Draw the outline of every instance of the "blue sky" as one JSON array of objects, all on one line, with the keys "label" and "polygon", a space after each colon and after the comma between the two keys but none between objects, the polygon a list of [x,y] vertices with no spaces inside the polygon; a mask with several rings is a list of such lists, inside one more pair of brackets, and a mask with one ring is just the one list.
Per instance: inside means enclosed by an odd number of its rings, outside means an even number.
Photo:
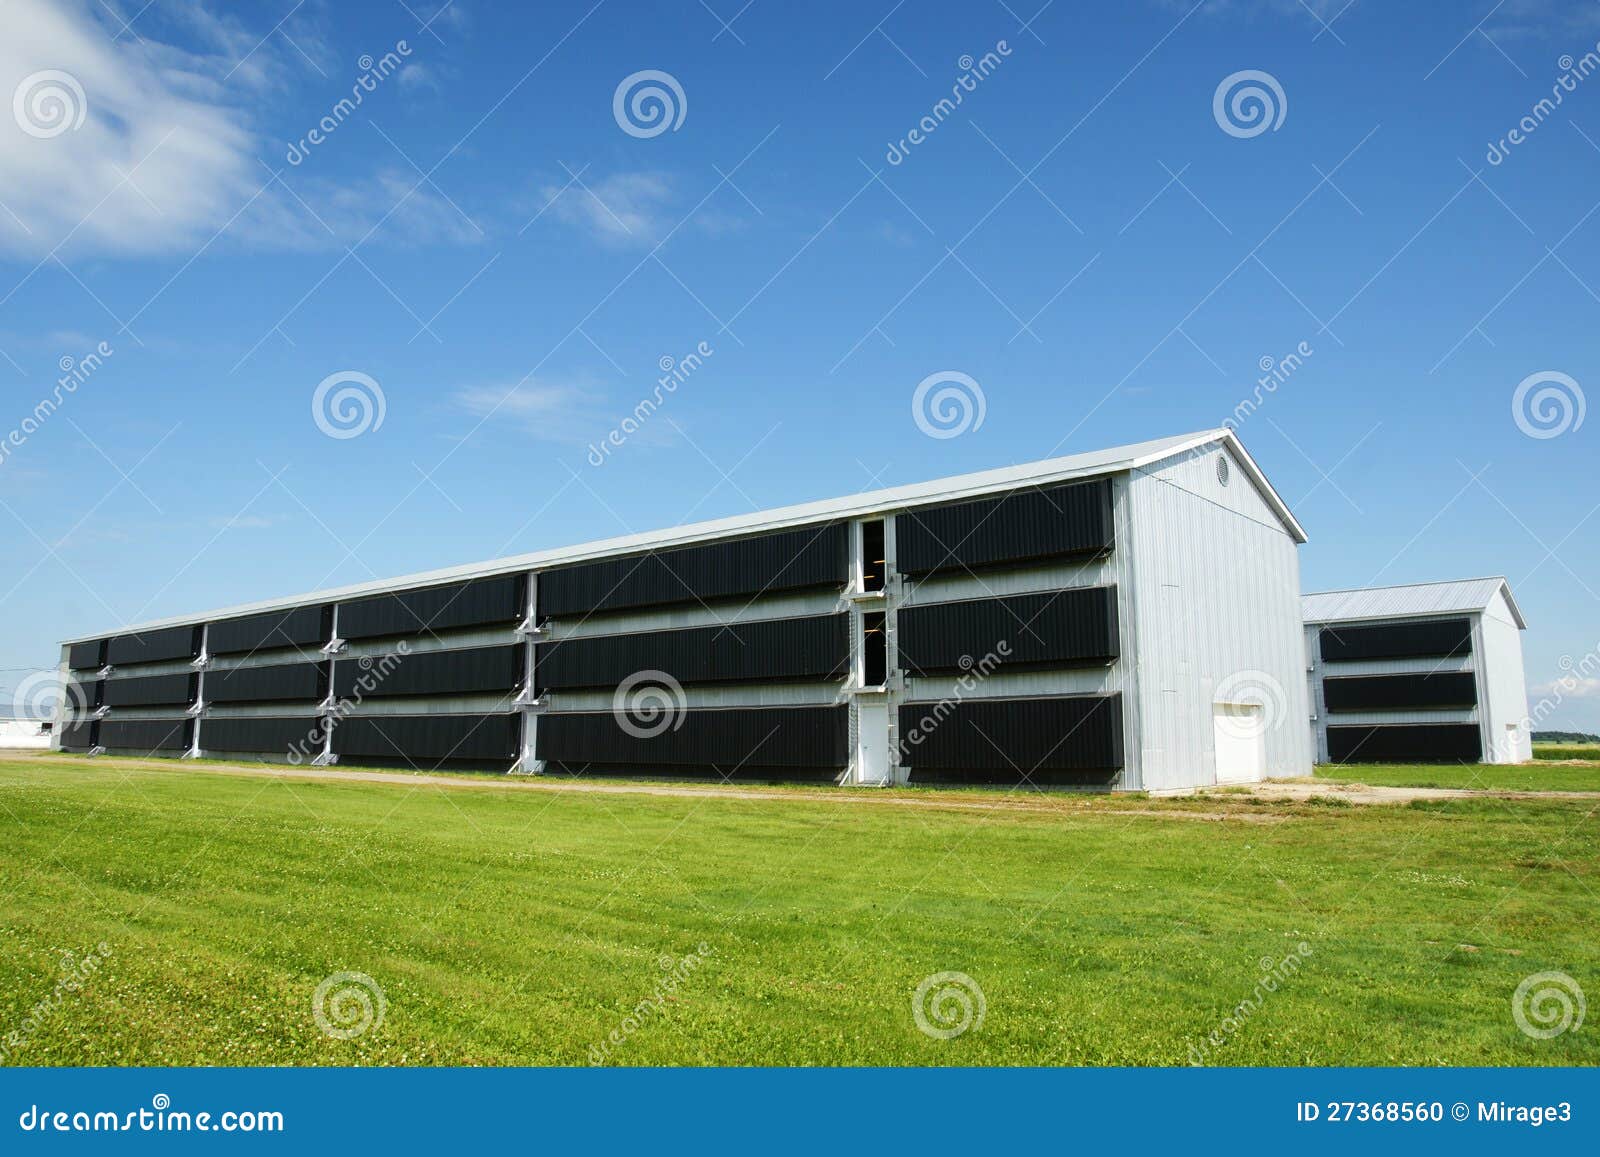
[{"label": "blue sky", "polygon": [[[1538,690],[1600,648],[1595,452],[1600,418],[1525,413],[1542,388],[1577,404],[1600,383],[1600,76],[1579,76],[1600,38],[1600,3],[1521,0],[1394,6],[1359,0],[939,3],[544,3],[282,0],[247,6],[0,1],[0,88],[14,99],[0,126],[0,427],[17,432],[45,397],[61,403],[0,458],[2,683],[54,664],[56,639],[136,621],[1221,425],[1256,390],[1262,361],[1309,350],[1238,431],[1311,534],[1301,564],[1307,589],[1506,573],[1526,612],[1528,680]],[[918,383],[943,371],[968,375],[984,398],[984,422],[954,437],[928,437],[911,409]],[[319,382],[345,372],[366,375],[382,395],[382,421],[354,437],[328,437],[312,412]],[[711,351],[647,423],[595,466],[589,451],[655,390],[661,362],[701,346]],[[646,70],[671,77],[672,127],[614,113],[618,86]],[[1600,730],[1600,678],[1570,686],[1552,723]],[[1273,128],[1230,114],[1227,95],[1254,84],[1268,95]],[[111,351],[66,392],[56,380],[104,344]],[[959,107],[936,108],[967,75]]]}]

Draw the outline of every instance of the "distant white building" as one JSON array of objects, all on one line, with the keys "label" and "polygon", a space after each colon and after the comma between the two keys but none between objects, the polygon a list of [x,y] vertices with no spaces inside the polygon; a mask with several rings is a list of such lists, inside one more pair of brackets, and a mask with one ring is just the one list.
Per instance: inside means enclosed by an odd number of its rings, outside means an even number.
[{"label": "distant white building", "polygon": [[1306,594],[1303,598],[1313,735],[1318,762],[1410,762],[1519,763],[1533,758],[1520,633],[1527,626],[1504,577],[1486,578]]},{"label": "distant white building", "polygon": [[50,745],[51,736],[49,724],[27,719],[0,719],[0,749],[47,749]]}]

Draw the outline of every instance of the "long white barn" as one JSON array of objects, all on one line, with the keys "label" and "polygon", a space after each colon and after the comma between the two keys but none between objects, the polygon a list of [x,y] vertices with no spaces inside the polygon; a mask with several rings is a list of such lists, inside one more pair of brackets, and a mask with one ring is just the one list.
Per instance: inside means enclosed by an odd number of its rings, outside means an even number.
[{"label": "long white barn", "polygon": [[528,773],[814,780],[863,784],[977,782],[1166,791],[1310,772],[1312,761],[1297,548],[1306,534],[1231,431],[1219,429],[751,515],[82,635],[63,645],[62,670],[74,690],[55,743],[69,750],[512,769]]}]

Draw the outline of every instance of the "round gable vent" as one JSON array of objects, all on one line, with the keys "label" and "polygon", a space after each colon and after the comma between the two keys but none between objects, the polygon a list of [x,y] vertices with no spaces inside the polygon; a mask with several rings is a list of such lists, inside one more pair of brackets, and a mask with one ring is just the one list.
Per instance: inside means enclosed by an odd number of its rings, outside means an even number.
[{"label": "round gable vent", "polygon": [[1228,486],[1230,478],[1230,466],[1228,456],[1224,453],[1217,456],[1216,463],[1216,473],[1218,482],[1223,486]]}]

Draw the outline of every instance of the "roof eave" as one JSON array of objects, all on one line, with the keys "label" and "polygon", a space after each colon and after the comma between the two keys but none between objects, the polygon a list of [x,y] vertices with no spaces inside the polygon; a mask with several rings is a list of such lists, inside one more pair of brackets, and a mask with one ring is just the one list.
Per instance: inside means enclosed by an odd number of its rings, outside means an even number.
[{"label": "roof eave", "polygon": [[[1305,532],[1230,429],[1218,428],[1186,435],[962,475],[744,515],[390,578],[130,625],[61,640],[63,646],[124,634],[285,610],[310,603],[342,601],[391,591],[566,565],[637,551],[674,548],[722,538],[773,532],[827,520],[845,519],[908,508],[972,499],[1010,489],[1116,475],[1216,441],[1227,442],[1297,542],[1307,542]],[[1123,449],[1141,452],[1116,457]]]},{"label": "roof eave", "polygon": [[1298,544],[1308,543],[1308,535],[1287,504],[1266,477],[1259,465],[1249,453],[1233,430],[1225,426],[1192,435],[1187,441],[1163,451],[1142,456],[1130,462],[1130,467],[1137,468],[1216,442],[1222,442],[1232,450],[1263,497],[1273,509]]}]

